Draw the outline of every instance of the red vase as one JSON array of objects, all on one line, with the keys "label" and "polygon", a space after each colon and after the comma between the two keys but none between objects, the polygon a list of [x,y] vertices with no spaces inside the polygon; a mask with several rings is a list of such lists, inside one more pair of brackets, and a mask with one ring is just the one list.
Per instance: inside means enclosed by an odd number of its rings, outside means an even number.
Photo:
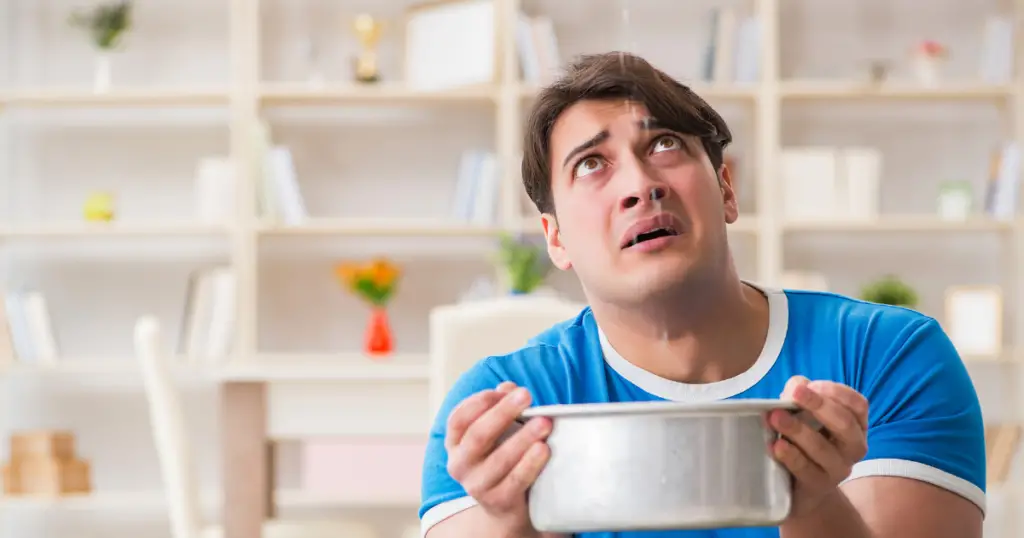
[{"label": "red vase", "polygon": [[391,354],[394,348],[394,341],[387,311],[385,308],[375,308],[371,313],[365,336],[365,352],[371,356],[383,356]]}]

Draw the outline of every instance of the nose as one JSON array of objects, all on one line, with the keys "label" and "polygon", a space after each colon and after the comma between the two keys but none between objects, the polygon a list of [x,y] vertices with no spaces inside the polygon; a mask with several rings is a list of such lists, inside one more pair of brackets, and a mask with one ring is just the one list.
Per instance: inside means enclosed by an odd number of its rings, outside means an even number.
[{"label": "nose", "polygon": [[643,164],[634,159],[628,159],[626,163],[622,163],[622,167],[619,171],[624,193],[620,200],[620,209],[628,210],[644,204],[649,204],[664,200],[668,194],[668,189],[645,170]]},{"label": "nose", "polygon": [[622,198],[621,205],[621,209],[630,209],[644,202],[652,202],[659,201],[665,198],[667,192],[665,188],[660,186],[650,186],[642,191],[633,193]]}]

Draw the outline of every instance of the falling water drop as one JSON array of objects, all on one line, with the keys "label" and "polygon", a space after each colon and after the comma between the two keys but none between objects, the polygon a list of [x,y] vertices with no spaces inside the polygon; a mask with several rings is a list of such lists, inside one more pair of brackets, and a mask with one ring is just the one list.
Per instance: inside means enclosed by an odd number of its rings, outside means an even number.
[{"label": "falling water drop", "polygon": [[[635,45],[632,41],[631,30],[631,19],[630,0],[621,0],[620,6],[620,10],[622,30],[622,43],[619,49],[620,53],[620,68],[624,74],[627,72],[625,54],[636,55]],[[638,118],[638,109],[630,103],[630,108],[631,114],[635,120]],[[636,87],[634,83],[634,90],[631,94],[636,95]]]}]

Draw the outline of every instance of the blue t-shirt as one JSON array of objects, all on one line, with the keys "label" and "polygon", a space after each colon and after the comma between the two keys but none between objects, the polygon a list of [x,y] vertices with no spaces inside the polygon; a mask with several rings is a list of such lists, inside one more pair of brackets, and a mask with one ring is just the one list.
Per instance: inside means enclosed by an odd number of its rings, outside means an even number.
[{"label": "blue t-shirt", "polygon": [[[829,293],[758,288],[768,297],[770,313],[768,336],[759,357],[751,368],[734,378],[707,384],[686,384],[662,378],[633,365],[612,349],[601,333],[589,308],[532,339],[525,347],[508,355],[487,357],[463,374],[448,394],[431,429],[423,468],[421,519],[423,533],[437,522],[476,504],[447,473],[444,440],[447,417],[456,404],[471,395],[509,380],[530,390],[534,405],[668,400],[682,402],[703,402],[734,398],[779,398],[788,379],[795,375],[847,384],[864,395],[870,402],[867,457],[855,465],[849,480],[869,476],[889,475],[919,479],[959,494],[985,510],[986,470],[984,432],[981,409],[972,381],[959,355],[936,320],[909,309],[869,303]],[[580,538],[778,538],[777,527],[691,531],[604,533],[582,534]]]}]

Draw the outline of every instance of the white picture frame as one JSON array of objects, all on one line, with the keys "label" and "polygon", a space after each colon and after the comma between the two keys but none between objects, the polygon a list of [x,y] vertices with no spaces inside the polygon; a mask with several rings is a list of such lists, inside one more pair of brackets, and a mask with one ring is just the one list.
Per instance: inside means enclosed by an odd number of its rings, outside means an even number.
[{"label": "white picture frame", "polygon": [[1000,355],[1003,350],[1003,295],[1000,287],[993,285],[980,285],[976,286],[955,286],[947,289],[945,303],[946,330],[949,338],[962,356],[986,356],[991,357]]},{"label": "white picture frame", "polygon": [[439,0],[433,2],[412,6],[406,13],[405,24],[404,73],[405,84],[410,89],[418,91],[440,91],[492,85],[496,83],[498,77],[499,55],[497,6],[495,0]]}]

